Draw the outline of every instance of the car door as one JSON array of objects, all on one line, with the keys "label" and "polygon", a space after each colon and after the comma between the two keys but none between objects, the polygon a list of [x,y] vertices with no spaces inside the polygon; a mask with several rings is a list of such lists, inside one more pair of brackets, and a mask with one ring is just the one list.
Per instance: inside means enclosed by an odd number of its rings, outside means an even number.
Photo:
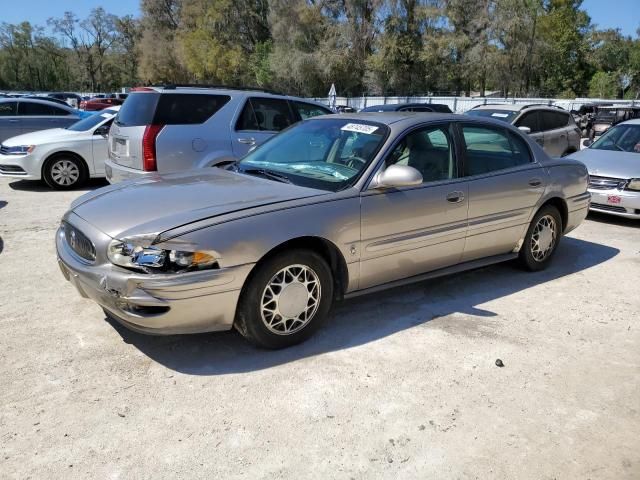
[{"label": "car door", "polygon": [[20,135],[21,131],[20,119],[17,115],[17,101],[4,101],[0,103],[0,142],[15,136]]},{"label": "car door", "polygon": [[109,115],[111,118],[94,129],[92,134],[91,143],[93,171],[96,175],[104,175],[105,171],[105,162],[108,157],[108,136],[109,130],[113,121],[113,116],[109,114],[95,114],[98,115]]},{"label": "car door", "polygon": [[462,255],[465,241],[468,203],[468,188],[466,179],[460,177],[452,124],[446,122],[421,126],[403,135],[390,150],[381,169],[393,164],[409,165],[419,170],[423,176],[423,184],[416,186],[388,189],[366,189],[361,195],[361,242],[360,288],[366,288],[419,274],[458,263]]},{"label": "car door", "polygon": [[566,128],[568,120],[562,113],[549,110],[540,110],[541,127],[544,137],[544,149],[547,154],[551,156],[558,157],[564,154],[568,148],[568,138]]},{"label": "car door", "polygon": [[539,110],[534,110],[523,113],[515,122],[515,126],[520,127],[526,127],[530,129],[530,131],[528,135],[542,147],[544,148],[544,135],[542,131],[541,131]]},{"label": "car door", "polygon": [[509,253],[515,249],[526,230],[533,209],[544,192],[546,185],[546,175],[542,167],[535,160],[528,145],[520,135],[503,128],[482,124],[465,122],[460,124],[460,136],[463,147],[463,169],[465,177],[468,181],[468,199],[469,203],[467,236],[464,249],[463,262],[485,257]]},{"label": "car door", "polygon": [[57,128],[60,126],[55,114],[54,107],[43,103],[22,100],[18,102],[18,116],[20,117],[21,131],[23,134],[46,129]]},{"label": "car door", "polygon": [[297,121],[286,99],[259,97],[249,97],[239,115],[232,133],[232,144],[233,152],[236,157],[243,157],[253,147],[261,144],[275,134]]}]

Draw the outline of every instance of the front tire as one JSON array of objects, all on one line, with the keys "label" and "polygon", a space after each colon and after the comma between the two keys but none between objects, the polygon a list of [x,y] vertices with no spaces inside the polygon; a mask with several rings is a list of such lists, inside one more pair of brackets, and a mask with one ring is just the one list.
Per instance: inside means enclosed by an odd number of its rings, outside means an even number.
[{"label": "front tire", "polygon": [[79,187],[86,183],[88,176],[87,170],[84,162],[72,156],[63,155],[59,155],[47,160],[43,169],[43,177],[48,186],[57,190],[67,190]]},{"label": "front tire", "polygon": [[561,216],[557,208],[551,205],[546,205],[539,210],[534,217],[529,227],[522,247],[519,253],[519,261],[524,268],[530,271],[538,271],[547,268],[551,261],[556,251],[562,235],[563,228]]},{"label": "front tire", "polygon": [[330,268],[322,257],[314,252],[306,250],[294,250],[275,255],[257,267],[248,280],[243,289],[238,306],[235,325],[236,329],[253,344],[262,348],[275,349],[288,347],[306,340],[319,328],[326,318],[331,307],[333,296],[333,280]]}]

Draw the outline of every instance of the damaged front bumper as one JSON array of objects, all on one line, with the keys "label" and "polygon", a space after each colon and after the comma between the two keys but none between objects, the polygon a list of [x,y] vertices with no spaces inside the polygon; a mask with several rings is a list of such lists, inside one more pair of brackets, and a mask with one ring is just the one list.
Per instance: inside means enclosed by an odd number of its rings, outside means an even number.
[{"label": "damaged front bumper", "polygon": [[[229,330],[233,325],[236,308],[241,289],[254,264],[184,273],[158,274],[145,274],[133,272],[112,264],[98,254],[95,262],[88,262],[76,255],[69,245],[62,228],[56,234],[56,246],[59,266],[65,278],[72,283],[83,297],[93,299],[115,319],[130,329],[144,333],[164,335]],[[68,220],[96,244],[105,243],[110,238],[74,214]],[[95,242],[96,235],[106,237]]]}]

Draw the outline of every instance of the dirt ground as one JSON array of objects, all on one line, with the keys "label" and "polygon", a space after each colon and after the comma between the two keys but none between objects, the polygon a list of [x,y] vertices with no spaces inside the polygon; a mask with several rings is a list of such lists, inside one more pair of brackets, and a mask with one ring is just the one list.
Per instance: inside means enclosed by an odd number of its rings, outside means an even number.
[{"label": "dirt ground", "polygon": [[70,202],[82,192],[52,192],[37,182],[0,180],[0,479],[276,478],[367,479],[378,478],[467,479],[640,479],[640,223],[592,215],[579,229],[564,238],[552,268],[532,275],[505,264],[340,303],[325,327],[309,343],[274,353],[253,348],[234,332],[182,337],[152,337],[135,334],[107,322],[99,306],[80,297],[57,269],[53,233]]}]

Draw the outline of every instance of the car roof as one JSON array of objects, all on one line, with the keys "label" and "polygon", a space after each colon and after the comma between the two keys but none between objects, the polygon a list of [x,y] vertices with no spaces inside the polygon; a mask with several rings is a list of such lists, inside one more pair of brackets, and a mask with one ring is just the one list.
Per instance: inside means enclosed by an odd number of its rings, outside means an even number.
[{"label": "car roof", "polygon": [[616,125],[640,125],[640,118],[635,118],[637,119],[633,119],[622,122]]},{"label": "car roof", "polygon": [[70,111],[75,111],[72,107],[58,103],[54,101],[49,100],[45,98],[40,99],[40,98],[27,97],[23,97],[9,98],[0,98],[0,102],[5,103],[11,102],[30,103],[36,103],[43,104],[51,106],[56,106],[60,108],[66,109]]},{"label": "car roof", "polygon": [[319,102],[301,97],[297,97],[257,88],[242,88],[226,87],[208,86],[204,85],[200,86],[196,85],[180,86],[167,85],[163,86],[137,87],[139,89],[132,89],[129,94],[153,90],[159,93],[167,94],[184,93],[204,94],[208,93],[213,94],[221,94],[236,97],[257,96],[270,98],[285,99],[295,101],[302,101],[306,103],[322,107],[328,110],[327,106]]},{"label": "car roof", "polygon": [[488,104],[476,106],[471,110],[495,110],[500,111],[521,112],[525,110],[542,110],[559,112],[563,112],[568,114],[569,112],[563,108],[559,106],[554,105],[538,104],[532,103],[534,104]]},{"label": "car roof", "polygon": [[450,113],[424,112],[406,112],[390,111],[388,112],[368,112],[348,113],[334,114],[312,117],[313,120],[335,119],[348,120],[352,120],[356,121],[361,120],[371,121],[386,125],[392,125],[400,122],[411,123],[419,123],[426,120],[433,121],[450,121],[464,119],[462,115]]},{"label": "car roof", "polygon": [[414,107],[426,107],[435,108],[444,106],[448,106],[446,104],[432,103],[399,103],[397,104],[384,104],[368,106],[362,109],[368,111],[374,111],[375,108],[379,111],[394,111],[401,108]]}]

